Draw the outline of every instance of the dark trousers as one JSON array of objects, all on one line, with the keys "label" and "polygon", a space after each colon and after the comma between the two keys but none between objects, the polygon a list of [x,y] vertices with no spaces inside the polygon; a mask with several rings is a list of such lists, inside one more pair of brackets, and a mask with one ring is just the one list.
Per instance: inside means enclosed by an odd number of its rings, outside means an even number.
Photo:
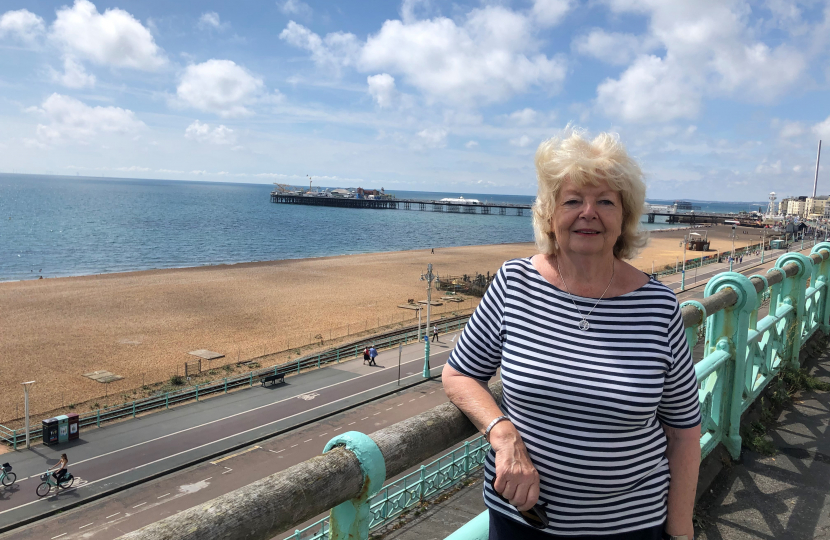
[{"label": "dark trousers", "polygon": [[611,540],[662,540],[664,525],[639,530],[616,534],[604,535],[572,536],[564,536],[549,534],[513,520],[491,509],[489,513],[490,519],[489,540]]},{"label": "dark trousers", "polygon": [[438,335],[439,334],[435,333],[434,332],[432,341],[434,342],[438,340]]}]

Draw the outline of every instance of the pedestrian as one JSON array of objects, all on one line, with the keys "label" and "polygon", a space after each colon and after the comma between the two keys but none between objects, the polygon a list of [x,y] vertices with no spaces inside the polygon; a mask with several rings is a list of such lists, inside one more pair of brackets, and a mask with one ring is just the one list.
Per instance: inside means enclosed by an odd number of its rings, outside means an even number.
[{"label": "pedestrian", "polygon": [[432,340],[433,342],[438,341],[438,329],[436,324],[433,328],[433,338]]},{"label": "pedestrian", "polygon": [[376,359],[378,355],[378,353],[374,346],[372,346],[369,350],[369,354],[370,360],[369,365],[372,366],[376,366]]},{"label": "pedestrian", "polygon": [[434,254],[434,248],[431,249],[431,254]]},{"label": "pedestrian", "polygon": [[369,347],[366,347],[363,352],[364,365],[368,361],[370,361],[370,351]]}]

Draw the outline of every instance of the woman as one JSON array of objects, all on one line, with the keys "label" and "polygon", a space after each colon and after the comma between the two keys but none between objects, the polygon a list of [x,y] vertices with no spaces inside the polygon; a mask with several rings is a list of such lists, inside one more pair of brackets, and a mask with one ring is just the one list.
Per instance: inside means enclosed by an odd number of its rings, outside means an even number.
[{"label": "woman", "polygon": [[[699,462],[700,415],[695,374],[676,297],[672,291],[627,263],[646,242],[638,228],[646,192],[640,169],[615,137],[604,133],[589,142],[578,133],[541,143],[536,155],[538,194],[532,214],[539,255],[505,262],[464,331],[442,374],[446,394],[488,438],[492,446],[485,466],[485,501],[490,511],[490,538],[625,540],[693,539],[692,514]],[[503,414],[485,386],[500,367],[504,387]],[[547,525],[529,518],[534,507],[547,517]]]},{"label": "woman", "polygon": [[47,470],[50,471],[56,468],[56,470],[53,474],[55,481],[59,484],[61,480],[67,471],[66,467],[68,466],[68,456],[64,453],[62,453],[59,462],[54,465]]}]

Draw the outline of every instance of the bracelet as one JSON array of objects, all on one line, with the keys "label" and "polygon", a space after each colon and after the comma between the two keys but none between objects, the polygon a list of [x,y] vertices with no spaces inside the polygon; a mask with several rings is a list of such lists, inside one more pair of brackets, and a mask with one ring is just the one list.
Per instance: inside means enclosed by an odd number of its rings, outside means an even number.
[{"label": "bracelet", "polygon": [[484,432],[485,439],[489,442],[489,435],[494,426],[500,422],[504,420],[511,420],[506,416],[502,415],[495,418],[487,427]]}]

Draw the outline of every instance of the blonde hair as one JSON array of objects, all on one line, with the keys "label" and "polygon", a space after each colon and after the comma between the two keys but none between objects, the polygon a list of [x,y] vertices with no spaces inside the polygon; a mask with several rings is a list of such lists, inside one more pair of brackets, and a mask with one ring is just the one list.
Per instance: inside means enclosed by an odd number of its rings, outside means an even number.
[{"label": "blonde hair", "polygon": [[621,196],[623,215],[621,233],[614,247],[614,256],[623,259],[632,259],[647,242],[647,233],[638,226],[644,209],[646,188],[640,167],[627,153],[617,135],[603,132],[590,141],[583,138],[581,130],[574,129],[569,124],[561,137],[555,137],[542,142],[538,148],[535,157],[538,185],[537,198],[533,205],[533,223],[536,245],[543,254],[555,254],[558,249],[555,234],[551,227],[551,219],[554,215],[557,198],[564,182],[570,179],[576,186],[595,185],[603,179]]}]

